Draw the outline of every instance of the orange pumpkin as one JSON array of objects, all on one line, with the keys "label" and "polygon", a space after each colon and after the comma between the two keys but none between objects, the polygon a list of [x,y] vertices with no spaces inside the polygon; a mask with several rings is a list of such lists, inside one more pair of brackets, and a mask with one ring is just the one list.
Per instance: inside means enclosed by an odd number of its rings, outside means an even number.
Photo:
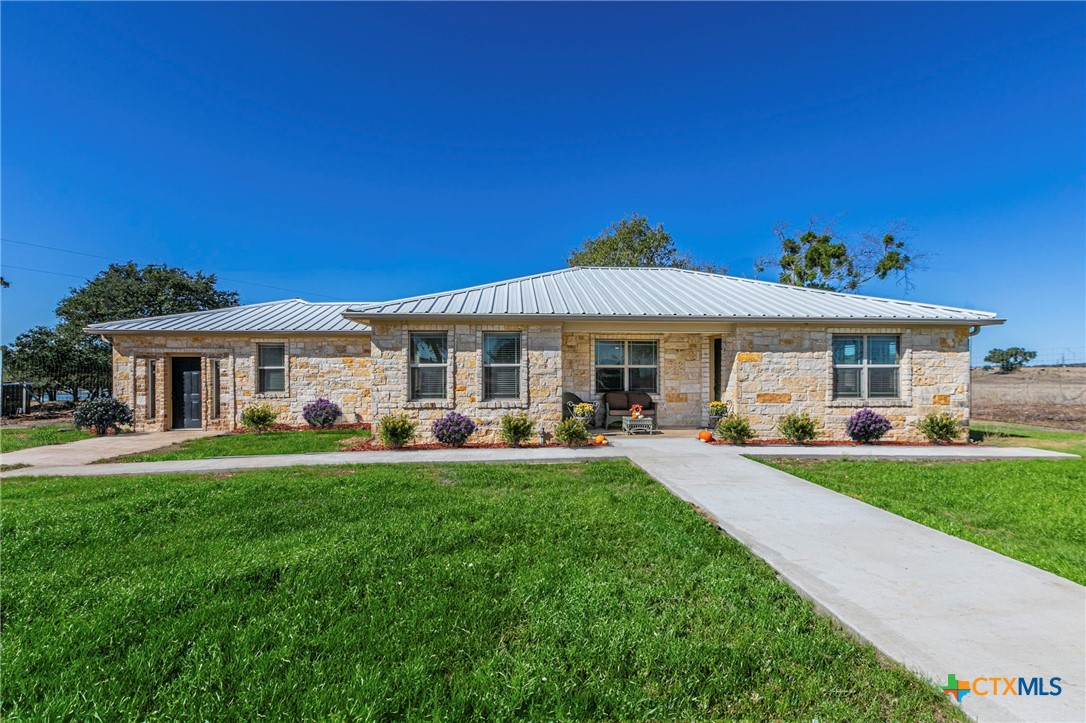
[{"label": "orange pumpkin", "polygon": [[606,445],[607,443],[606,437],[601,434],[600,435],[596,435],[595,440],[595,444],[600,445]]},{"label": "orange pumpkin", "polygon": [[698,434],[698,439],[703,442],[710,442],[713,437],[712,433],[708,430],[701,430]]}]

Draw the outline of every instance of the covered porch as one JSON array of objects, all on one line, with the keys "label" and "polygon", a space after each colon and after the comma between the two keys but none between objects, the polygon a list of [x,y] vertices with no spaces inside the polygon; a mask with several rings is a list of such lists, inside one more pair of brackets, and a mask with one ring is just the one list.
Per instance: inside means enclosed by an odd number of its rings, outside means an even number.
[{"label": "covered porch", "polygon": [[668,434],[691,434],[712,424],[708,407],[710,401],[722,399],[727,387],[727,376],[730,366],[725,360],[725,337],[733,331],[725,324],[642,324],[609,325],[563,324],[561,357],[563,417],[570,415],[570,402],[582,401],[597,406],[592,422],[595,429],[621,430],[621,419],[633,404],[642,405],[645,416],[653,418],[655,429]]}]

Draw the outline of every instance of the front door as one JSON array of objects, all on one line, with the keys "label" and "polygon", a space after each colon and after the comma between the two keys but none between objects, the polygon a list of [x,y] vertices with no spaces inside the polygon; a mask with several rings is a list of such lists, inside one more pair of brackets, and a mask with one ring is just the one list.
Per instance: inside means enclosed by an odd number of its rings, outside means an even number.
[{"label": "front door", "polygon": [[711,364],[712,394],[712,400],[720,400],[722,391],[721,384],[722,338],[715,338],[712,342]]},{"label": "front door", "polygon": [[201,429],[201,386],[200,357],[173,357],[172,362],[172,427],[176,429]]}]

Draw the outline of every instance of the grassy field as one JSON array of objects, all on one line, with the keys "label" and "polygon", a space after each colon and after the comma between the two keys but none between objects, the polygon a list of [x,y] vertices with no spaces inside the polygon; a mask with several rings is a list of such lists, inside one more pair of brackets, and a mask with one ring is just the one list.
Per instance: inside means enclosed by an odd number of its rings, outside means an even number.
[{"label": "grassy field", "polygon": [[1086,503],[1082,500],[1086,482],[1086,464],[1080,461],[1031,460],[1027,461],[945,462],[936,463],[846,460],[814,461],[776,460],[766,462],[782,470],[928,526],[1086,585]]},{"label": "grassy field", "polygon": [[1086,434],[1086,366],[1023,367],[1009,374],[974,368],[971,375],[971,416],[974,421],[980,419],[1016,424],[1034,424],[1059,429],[1074,429]]},{"label": "grassy field", "polygon": [[992,446],[1026,446],[1076,454],[1086,458],[1086,433],[1077,431],[1065,431],[1033,426],[995,422],[972,421],[970,429],[970,439]]},{"label": "grassy field", "polygon": [[329,429],[325,430],[295,430],[257,434],[249,433],[199,438],[185,441],[164,449],[106,460],[110,462],[135,462],[198,459],[213,457],[311,453],[339,451],[344,440],[370,436],[369,430]]},{"label": "grassy field", "polygon": [[3,717],[248,719],[383,718],[481,719],[542,718],[962,720],[940,692],[841,633],[748,551],[625,461],[602,461],[583,465],[487,465],[330,467],[208,475],[10,481],[3,485],[4,643],[0,655],[4,681]]},{"label": "grassy field", "polygon": [[27,448],[64,443],[88,438],[92,436],[89,432],[76,429],[69,425],[47,425],[34,427],[8,427],[0,428],[0,452],[5,453]]}]

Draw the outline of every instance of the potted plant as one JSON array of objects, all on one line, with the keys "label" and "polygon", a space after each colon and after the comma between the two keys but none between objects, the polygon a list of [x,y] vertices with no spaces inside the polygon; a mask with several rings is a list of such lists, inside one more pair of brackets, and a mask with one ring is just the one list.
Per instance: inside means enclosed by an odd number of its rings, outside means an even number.
[{"label": "potted plant", "polygon": [[711,428],[716,426],[721,418],[725,417],[729,414],[728,403],[723,401],[713,400],[708,403],[708,415]]},{"label": "potted plant", "polygon": [[594,404],[586,402],[582,402],[574,405],[571,407],[572,415],[583,422],[588,420],[594,416],[597,407]]}]

